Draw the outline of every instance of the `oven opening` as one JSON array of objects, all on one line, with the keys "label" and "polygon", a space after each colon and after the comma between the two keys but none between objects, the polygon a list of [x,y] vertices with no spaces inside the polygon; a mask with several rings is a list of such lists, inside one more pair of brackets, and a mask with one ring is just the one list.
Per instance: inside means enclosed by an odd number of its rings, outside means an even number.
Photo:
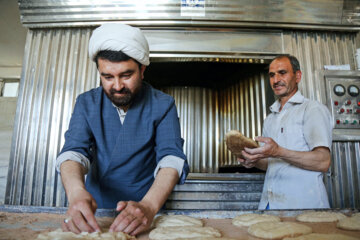
[{"label": "oven opening", "polygon": [[181,127],[181,133],[184,140],[184,151],[188,159],[191,173],[243,173],[264,172],[256,168],[248,169],[238,164],[237,160],[227,149],[224,138],[226,133],[230,130],[240,130],[244,135],[252,138],[261,135],[263,122],[274,99],[267,75],[267,64],[258,62],[254,63],[245,63],[238,59],[226,59],[225,61],[211,62],[207,60],[195,61],[183,59],[175,61],[153,59],[145,74],[145,80],[154,87],[172,95],[175,99]]}]

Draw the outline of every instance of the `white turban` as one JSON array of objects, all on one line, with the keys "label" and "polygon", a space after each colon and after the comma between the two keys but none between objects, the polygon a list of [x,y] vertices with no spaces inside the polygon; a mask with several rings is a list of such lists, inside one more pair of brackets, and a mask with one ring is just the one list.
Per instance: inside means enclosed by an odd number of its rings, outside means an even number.
[{"label": "white turban", "polygon": [[121,51],[130,57],[136,60],[140,63],[146,66],[150,64],[149,59],[149,48],[148,43],[145,37],[139,28],[131,27],[131,26],[118,23],[106,23],[95,29],[93,32],[89,42],[89,56],[93,61],[98,52],[104,50]]}]

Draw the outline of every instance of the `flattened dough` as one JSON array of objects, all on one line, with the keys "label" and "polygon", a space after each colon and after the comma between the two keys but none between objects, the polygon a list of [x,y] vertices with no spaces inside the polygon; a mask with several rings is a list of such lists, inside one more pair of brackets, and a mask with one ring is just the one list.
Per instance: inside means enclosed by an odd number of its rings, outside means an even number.
[{"label": "flattened dough", "polygon": [[198,226],[202,227],[204,225],[203,224],[202,220],[184,215],[161,215],[163,216],[158,216],[154,221],[153,226],[156,227],[164,227],[183,226]]},{"label": "flattened dough", "polygon": [[339,220],[339,221],[336,226],[339,228],[347,230],[360,230],[360,216],[356,216],[355,214],[355,216],[344,218]]},{"label": "flattened dough", "polygon": [[253,224],[261,222],[280,222],[281,220],[279,217],[271,215],[263,214],[258,214],[251,213],[247,214],[244,214],[237,216],[232,220],[232,224],[236,226],[243,226],[247,227]]},{"label": "flattened dough", "polygon": [[301,214],[296,217],[296,221],[297,220],[301,222],[335,222],[346,217],[344,214],[335,212],[315,211],[311,212],[306,212]]},{"label": "flattened dough", "polygon": [[64,232],[60,229],[56,229],[56,230],[46,233],[39,234],[36,240],[70,240],[74,239],[85,240],[121,240],[136,239],[136,238],[127,234],[120,232],[105,232],[101,233],[97,232],[90,233],[84,232],[80,234],[76,234],[71,232]]},{"label": "flattened dough", "polygon": [[311,228],[305,225],[297,223],[291,222],[262,222],[251,225],[248,229],[248,233],[253,236],[266,239],[281,239],[285,237],[294,237],[299,236],[304,234],[308,234],[312,232]]},{"label": "flattened dough", "polygon": [[228,132],[227,132],[225,136],[227,148],[231,151],[231,153],[238,157],[240,157],[242,156],[241,151],[245,148],[243,147],[254,148],[258,147],[258,143],[252,139],[244,136],[242,133],[236,130],[232,130]]},{"label": "flattened dough", "polygon": [[196,238],[196,237],[200,238],[221,237],[221,233],[218,230],[211,227],[186,226],[184,227],[164,227],[156,228],[151,231],[148,237],[152,240],[163,240],[191,238]]},{"label": "flattened dough", "polygon": [[211,237],[202,237],[198,238],[179,238],[175,240],[237,240],[233,238],[219,237],[221,238]]},{"label": "flattened dough", "polygon": [[330,234],[314,233],[310,233],[312,234],[303,235],[298,237],[292,238],[285,238],[282,240],[356,240],[358,239],[347,235],[341,234]]}]

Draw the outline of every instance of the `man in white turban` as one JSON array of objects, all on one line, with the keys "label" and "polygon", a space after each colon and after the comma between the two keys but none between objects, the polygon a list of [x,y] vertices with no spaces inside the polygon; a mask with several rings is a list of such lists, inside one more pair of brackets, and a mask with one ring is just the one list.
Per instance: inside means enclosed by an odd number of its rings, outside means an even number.
[{"label": "man in white turban", "polygon": [[[79,95],[77,99],[68,129],[65,135],[65,143],[57,159],[57,170],[61,173],[61,177],[69,203],[67,215],[62,226],[64,231],[71,231],[76,233],[100,231],[100,227],[96,221],[94,214],[97,208],[114,208],[120,212],[110,227],[110,231],[121,231],[135,235],[149,228],[155,215],[163,205],[177,183],[183,184],[189,171],[187,161],[182,149],[183,143],[180,133],[180,127],[175,103],[173,98],[153,88],[143,81],[145,69],[149,64],[149,48],[146,38],[139,29],[127,25],[111,23],[103,25],[93,31],[89,44],[89,56],[95,62],[99,72],[102,86]],[[83,180],[87,173],[86,181]]]}]

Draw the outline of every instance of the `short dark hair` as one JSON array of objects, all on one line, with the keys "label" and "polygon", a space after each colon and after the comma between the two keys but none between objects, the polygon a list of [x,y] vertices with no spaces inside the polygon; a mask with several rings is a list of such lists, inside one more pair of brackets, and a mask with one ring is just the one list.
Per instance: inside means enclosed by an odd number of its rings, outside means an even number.
[{"label": "short dark hair", "polygon": [[300,70],[300,65],[298,60],[295,56],[283,54],[277,56],[273,59],[272,59],[271,63],[275,60],[283,58],[287,58],[290,62],[294,73],[295,73]]},{"label": "short dark hair", "polygon": [[126,61],[130,59],[133,59],[141,68],[141,63],[134,59],[129,56],[121,51],[105,50],[103,50],[98,52],[94,59],[95,64],[96,62],[97,69],[98,67],[98,59],[100,58],[108,60],[112,62],[117,62]]}]

